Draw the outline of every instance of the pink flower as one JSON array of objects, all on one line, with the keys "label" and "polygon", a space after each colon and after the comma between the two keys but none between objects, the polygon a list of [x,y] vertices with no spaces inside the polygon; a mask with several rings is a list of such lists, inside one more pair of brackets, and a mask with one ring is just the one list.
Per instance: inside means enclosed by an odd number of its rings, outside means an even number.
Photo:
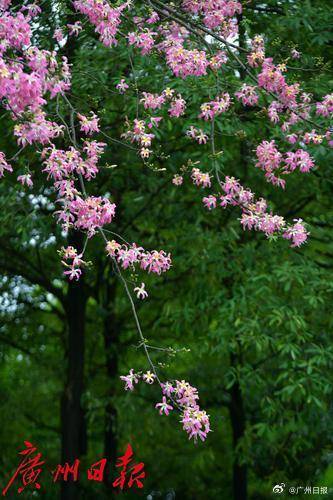
[{"label": "pink flower", "polygon": [[179,186],[183,184],[183,177],[177,174],[175,174],[172,180],[172,183],[177,186]]},{"label": "pink flower", "polygon": [[139,374],[135,374],[133,369],[131,369],[128,375],[124,376],[119,376],[121,377],[119,378],[125,382],[125,388],[126,392],[128,390],[133,391],[134,389],[134,384],[137,384],[139,380],[140,376]]},{"label": "pink flower", "polygon": [[149,371],[147,371],[142,377],[144,381],[148,384],[153,384],[155,379],[156,379],[156,375],[153,373]]},{"label": "pink flower", "polygon": [[116,256],[117,252],[121,249],[121,245],[114,240],[110,240],[112,241],[108,241],[106,247],[107,254],[112,257]]},{"label": "pink flower", "polygon": [[207,208],[210,210],[216,208],[217,202],[217,200],[215,196],[211,195],[207,197],[205,197],[203,198],[203,202],[206,208]]},{"label": "pink flower", "polygon": [[291,50],[291,55],[293,59],[299,59],[301,54],[300,54],[299,50],[298,52],[295,48]]},{"label": "pink flower", "polygon": [[169,397],[171,396],[171,395],[175,390],[175,389],[171,383],[167,381],[167,382],[163,384],[163,382],[161,385],[162,389],[162,393]]},{"label": "pink flower", "polygon": [[163,272],[165,272],[170,269],[171,265],[171,259],[170,254],[166,254],[163,250],[159,251],[154,250],[151,252],[147,252],[141,256],[141,268],[148,271],[149,273],[152,272],[160,275]]},{"label": "pink flower", "polygon": [[73,24],[67,24],[67,26],[69,29],[69,35],[72,36],[78,36],[79,34],[82,30],[82,25],[80,21],[77,21]]},{"label": "pink flower", "polygon": [[78,117],[81,125],[80,130],[87,134],[91,135],[95,132],[99,132],[99,119],[95,113],[91,112],[91,117],[89,118],[82,114],[78,113]]},{"label": "pink flower", "polygon": [[256,87],[245,84],[243,84],[241,88],[238,92],[235,93],[235,96],[240,100],[241,100],[244,106],[248,105],[249,106],[253,106],[257,104],[258,103],[259,97],[257,93],[256,92]]},{"label": "pink flower", "polygon": [[2,152],[0,152],[0,178],[4,176],[4,171],[13,172],[12,166],[8,164],[6,160],[5,154]]},{"label": "pink flower", "polygon": [[136,292],[137,296],[137,298],[142,299],[142,300],[148,297],[148,294],[146,290],[145,289],[145,284],[143,283],[142,282],[140,287],[138,287],[134,288],[134,292]]},{"label": "pink flower", "polygon": [[178,99],[173,100],[168,111],[171,117],[179,117],[181,116],[185,113],[186,101],[182,98],[180,94],[179,94],[177,98]]},{"label": "pink flower", "polygon": [[317,103],[316,108],[317,115],[320,115],[325,117],[329,117],[333,112],[333,94],[329,94],[324,97],[322,101]]},{"label": "pink flower", "polygon": [[205,120],[211,120],[215,117],[228,110],[231,104],[230,94],[226,93],[221,94],[223,95],[217,97],[214,101],[212,101],[205,103],[200,106],[201,113],[199,114],[199,118],[203,118]]},{"label": "pink flower", "polygon": [[172,406],[168,404],[165,396],[163,396],[162,401],[161,403],[157,403],[155,406],[155,408],[159,408],[159,412],[161,416],[164,412],[165,415],[169,415],[169,412],[174,409],[173,408]]},{"label": "pink flower", "polygon": [[68,275],[70,280],[77,280],[81,277],[82,272],[81,268],[85,266],[86,262],[82,259],[83,253],[78,254],[76,249],[72,245],[65,248],[63,247],[59,253],[62,257],[62,264],[68,269],[64,273],[64,275]]},{"label": "pink flower", "polygon": [[120,94],[124,94],[127,90],[129,87],[130,86],[126,83],[125,79],[121,79],[121,80],[116,86],[116,87]]},{"label": "pink flower", "polygon": [[32,179],[31,174],[25,174],[17,177],[17,179],[23,186],[26,185],[27,187],[31,187],[33,186],[33,182]]},{"label": "pink flower", "polygon": [[54,33],[53,38],[57,40],[57,42],[61,43],[64,39],[64,35],[61,29],[56,29]]},{"label": "pink flower", "polygon": [[283,238],[288,239],[292,241],[292,247],[298,247],[300,246],[306,241],[309,234],[306,230],[304,226],[304,222],[300,219],[295,219],[294,221],[295,223],[286,230],[283,234]]}]

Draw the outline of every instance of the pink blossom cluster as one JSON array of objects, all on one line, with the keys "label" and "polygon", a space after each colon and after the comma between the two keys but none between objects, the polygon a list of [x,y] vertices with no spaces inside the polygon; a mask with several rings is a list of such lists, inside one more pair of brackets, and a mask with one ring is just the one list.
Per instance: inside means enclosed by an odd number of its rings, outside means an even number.
[{"label": "pink blossom cluster", "polygon": [[132,126],[128,123],[129,129],[124,133],[122,135],[123,138],[128,139],[133,143],[134,142],[138,143],[141,147],[140,152],[140,156],[145,159],[149,157],[152,152],[153,151],[149,149],[155,136],[155,135],[147,130],[147,126],[150,130],[154,126],[158,126],[159,122],[162,118],[160,117],[151,117],[148,126],[144,120],[134,119]]},{"label": "pink blossom cluster", "polygon": [[86,155],[86,159],[84,159],[79,151],[72,146],[66,151],[57,149],[54,145],[43,150],[42,155],[44,167],[43,172],[47,173],[49,178],[58,181],[71,177],[73,175],[82,175],[85,179],[90,180],[95,177],[98,171],[98,161],[104,150],[105,143],[94,141],[85,141],[83,145],[83,150]]},{"label": "pink blossom cluster", "polygon": [[265,59],[265,51],[264,40],[262,36],[261,35],[257,35],[252,39],[251,44],[251,52],[248,54],[247,59],[248,62],[251,67],[257,67],[261,65],[264,61]]},{"label": "pink blossom cluster", "polygon": [[76,196],[73,200],[69,201],[65,206],[66,215],[63,211],[59,214],[61,219],[65,218],[66,223],[78,230],[88,231],[87,232],[88,237],[92,237],[96,233],[97,229],[101,228],[105,225],[111,223],[115,214],[116,205],[104,197],[99,197],[89,196],[85,198],[78,196]]},{"label": "pink blossom cluster", "polygon": [[246,106],[253,106],[257,104],[259,99],[259,96],[256,91],[256,87],[247,84],[243,84],[240,90],[235,93],[235,97],[236,96],[238,100],[241,100],[243,105]]},{"label": "pink blossom cluster", "polygon": [[142,55],[146,55],[151,52],[154,46],[155,42],[155,37],[157,33],[148,29],[143,30],[129,33],[128,36],[128,41],[129,45],[132,45],[139,49],[140,49]]},{"label": "pink blossom cluster", "polygon": [[177,39],[168,38],[165,50],[166,58],[167,63],[177,77],[185,78],[189,76],[202,76],[206,74],[209,63],[205,51],[200,51],[196,49],[188,50],[183,45],[183,41],[176,38]]},{"label": "pink blossom cluster", "polygon": [[217,97],[214,101],[206,102],[208,103],[203,103],[200,107],[201,113],[199,114],[199,118],[203,118],[205,120],[211,120],[217,116],[227,111],[231,104],[231,99],[229,93],[223,93],[222,95]]},{"label": "pink blossom cluster", "polygon": [[100,36],[100,40],[105,46],[109,47],[113,45],[117,45],[116,35],[117,35],[119,26],[121,22],[121,16],[123,11],[129,6],[129,2],[127,1],[117,7],[113,8],[106,0],[75,0],[73,3],[76,10],[88,17],[90,22],[95,26],[95,30]]},{"label": "pink blossom cluster", "polygon": [[316,106],[317,114],[326,117],[328,117],[333,114],[333,94],[329,94],[325,96],[321,102],[318,102]]},{"label": "pink blossom cluster", "polygon": [[179,93],[178,96],[174,98],[171,102],[168,112],[171,117],[175,117],[177,118],[183,115],[184,115],[186,107],[186,102]]},{"label": "pink blossom cluster", "polygon": [[13,0],[0,0],[0,10],[3,11],[7,10],[10,5],[12,1]]},{"label": "pink blossom cluster", "polygon": [[[263,198],[256,200],[253,192],[243,187],[238,180],[233,177],[226,176],[225,180],[221,185],[223,192],[219,197],[221,207],[225,209],[228,205],[239,206],[242,210],[242,215],[240,221],[244,229],[260,231],[264,233],[267,237],[278,236],[291,240],[291,247],[298,247],[306,241],[309,233],[306,230],[302,219],[294,220],[294,224],[288,225],[282,216],[272,214],[267,211],[267,202]],[[214,195],[203,198],[204,205],[210,210],[217,207],[218,198]]]},{"label": "pink blossom cluster", "polygon": [[21,49],[25,46],[29,46],[31,41],[30,17],[25,15],[21,12],[17,13],[16,15],[12,15],[8,12],[6,12],[1,15],[0,20],[0,40],[6,40],[6,44],[16,49]]},{"label": "pink blossom cluster", "polygon": [[[39,50],[37,47],[31,46],[23,52],[24,56],[19,55],[14,59],[11,53],[12,49],[21,48],[21,44],[25,43],[30,41],[25,29],[23,31],[24,37],[16,24],[10,35],[0,47],[0,99],[3,99],[8,110],[12,112],[13,118],[15,120],[26,111],[34,113],[40,112],[40,107],[46,103],[45,94],[49,91],[51,98],[64,91],[70,89],[70,73],[66,57],[62,57],[62,64],[59,64],[55,57],[55,53],[44,50]],[[8,15],[6,18],[20,19],[20,25],[26,26],[27,19],[18,15],[16,17]],[[5,21],[1,17],[0,22],[0,32],[1,30],[1,22]],[[6,35],[4,32],[0,37]],[[6,56],[9,51],[9,57]]]},{"label": "pink blossom cluster", "polygon": [[263,61],[262,69],[258,76],[258,85],[268,91],[273,92],[279,97],[279,101],[287,108],[295,108],[297,105],[296,99],[300,91],[300,85],[296,83],[288,85],[282,71],[286,69],[283,65],[277,66],[273,63],[272,58],[268,58]]},{"label": "pink blossom cluster", "polygon": [[64,126],[58,124],[47,120],[45,112],[40,109],[32,115],[29,121],[24,121],[15,125],[14,128],[14,135],[18,137],[17,141],[20,145],[24,146],[35,143],[45,144],[49,143],[54,139],[62,134],[63,134]]},{"label": "pink blossom cluster", "polygon": [[298,168],[300,172],[307,173],[316,166],[310,154],[302,149],[299,149],[295,152],[288,152],[284,155],[278,151],[274,140],[270,141],[264,141],[257,147],[256,152],[258,161],[256,166],[264,171],[266,179],[273,184],[285,188],[285,180],[284,180],[274,174],[278,171],[282,174],[287,174],[293,172]]},{"label": "pink blossom cluster", "polygon": [[[170,412],[174,410],[174,406],[181,412],[181,422],[190,439],[193,438],[195,443],[199,437],[203,442],[211,430],[209,416],[198,404],[199,397],[197,389],[184,380],[175,380],[173,383],[169,382],[161,383],[162,395],[162,402],[156,404],[155,408],[159,410],[160,415],[164,414],[168,416]],[[125,383],[124,387],[125,391],[133,391],[135,386],[141,379],[148,384],[153,384],[157,379],[155,374],[149,371],[143,374],[140,372],[135,372],[134,369],[130,369],[129,373],[119,377]]]},{"label": "pink blossom cluster", "polygon": [[90,117],[86,117],[86,116],[79,113],[78,112],[78,116],[80,123],[80,130],[86,134],[88,135],[92,135],[94,133],[99,132],[100,128],[99,127],[99,119],[96,115],[95,113],[91,112],[91,116]]},{"label": "pink blossom cluster", "polygon": [[233,17],[238,13],[239,15],[242,11],[242,6],[240,2],[236,0],[183,0],[182,5],[185,10],[195,15],[201,14],[203,17],[203,22],[208,28],[213,29],[222,27],[225,31],[224,36],[230,36],[234,34],[233,30],[230,32],[226,31],[226,26],[229,26],[230,22],[229,18]]},{"label": "pink blossom cluster", "polygon": [[82,259],[83,255],[82,253],[78,254],[76,249],[72,245],[65,248],[63,247],[60,252],[59,252],[62,258],[62,263],[65,267],[67,271],[64,271],[64,275],[68,275],[69,279],[72,280],[74,279],[77,280],[79,279],[82,273],[82,269],[87,263]]},{"label": "pink blossom cluster", "polygon": [[130,268],[134,269],[135,265],[139,265],[140,268],[150,273],[160,274],[169,270],[171,266],[171,256],[162,250],[158,251],[157,250],[147,251],[142,247],[138,247],[134,242],[131,246],[126,244],[121,245],[116,240],[112,240],[107,243],[106,250],[109,256],[115,259],[120,265],[124,269]]},{"label": "pink blossom cluster", "polygon": [[174,96],[174,90],[167,88],[160,94],[155,94],[144,92],[142,94],[143,96],[140,101],[143,103],[145,109],[150,109],[152,110],[161,109],[168,99],[171,103],[168,112],[171,117],[179,117],[183,115],[185,111],[186,106],[186,102],[179,93],[175,98]]},{"label": "pink blossom cluster", "polygon": [[165,102],[165,97],[162,93],[161,95],[144,92],[142,93],[143,97],[140,101],[143,103],[145,109],[149,109],[153,110],[160,109],[163,105]]},{"label": "pink blossom cluster", "polygon": [[157,409],[158,407],[160,414],[167,414],[174,409],[174,406],[178,406],[181,412],[181,422],[183,425],[183,429],[187,432],[189,439],[193,438],[196,443],[198,437],[203,441],[205,440],[209,432],[211,431],[209,417],[205,411],[200,409],[198,403],[199,397],[197,389],[184,380],[180,381],[176,380],[174,384],[167,382],[162,385],[162,394],[163,392],[162,403],[155,404]]},{"label": "pink blossom cluster", "polygon": [[218,69],[224,64],[228,61],[228,57],[226,52],[224,51],[218,51],[216,54],[211,57],[209,61],[209,65],[212,70],[216,70]]}]

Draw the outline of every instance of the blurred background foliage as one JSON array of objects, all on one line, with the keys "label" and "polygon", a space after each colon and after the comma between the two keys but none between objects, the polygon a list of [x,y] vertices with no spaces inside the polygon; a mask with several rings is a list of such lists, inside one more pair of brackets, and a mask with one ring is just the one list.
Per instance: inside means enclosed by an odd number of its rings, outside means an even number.
[{"label": "blurred background foliage", "polygon": [[[236,104],[216,121],[218,160],[221,171],[237,178],[270,201],[273,210],[290,219],[301,217],[308,222],[311,236],[307,245],[299,249],[290,249],[285,241],[267,241],[262,235],[242,232],[237,209],[210,213],[201,206],[202,193],[188,181],[176,188],[170,180],[191,159],[209,171],[211,160],[209,144],[197,147],[184,136],[188,126],[197,124],[200,104],[217,94],[215,76],[197,79],[175,80],[157,54],[145,59],[130,49],[134,75],[125,40],[121,39],[118,47],[108,50],[99,43],[89,25],[76,41],[58,50],[70,52],[73,76],[70,101],[83,114],[92,110],[100,115],[103,132],[116,139],[125,131],[125,118],[136,116],[135,79],[139,91],[160,92],[168,85],[180,92],[189,104],[185,119],[175,120],[166,115],[158,133],[159,150],[152,161],[144,165],[135,152],[100,136],[108,145],[99,176],[88,187],[90,194],[110,193],[119,207],[112,230],[148,249],[162,248],[173,253],[173,269],[162,277],[125,274],[129,280],[146,283],[150,299],[137,305],[145,335],[151,345],[172,348],[170,353],[152,352],[164,378],[186,379],[199,390],[202,405],[211,416],[212,432],[205,443],[188,442],[176,415],[159,417],[153,405],[160,399],[159,387],[139,385],[133,393],[125,393],[119,376],[129,371],[146,369],[146,360],[140,348],[131,311],[122,286],[107,260],[102,242],[96,237],[88,245],[87,254],[92,263],[81,284],[86,299],[85,330],[84,387],[81,399],[86,438],[80,457],[83,469],[108,453],[106,441],[112,438],[114,457],[122,454],[130,441],[138,461],[144,461],[147,473],[144,491],[123,493],[124,498],[143,496],[195,499],[235,498],[270,499],[273,484],[333,486],[332,413],[333,320],[331,308],[333,295],[332,194],[332,152],[321,146],[308,147],[319,167],[312,175],[293,174],[288,180],[285,193],[269,186],[255,167],[254,149],[260,140],[282,139],[279,129],[271,126],[262,108],[247,110]],[[16,162],[15,176],[7,176],[0,182],[0,346],[1,482],[3,486],[18,462],[17,454],[25,438],[38,446],[51,470],[61,459],[61,399],[68,380],[68,284],[64,278],[57,250],[68,243],[54,219],[55,198],[41,171],[40,157],[28,147]],[[290,81],[301,81],[303,90],[314,94],[314,100],[332,91],[333,13],[331,0],[245,1],[241,25],[246,38],[264,32],[269,54],[277,62],[288,62]],[[45,47],[52,47],[54,29],[65,24],[73,13],[68,2],[43,2],[44,12],[34,37]],[[72,498],[114,498],[111,486],[89,483],[83,475]],[[0,148],[9,157],[18,150],[12,138],[13,124],[2,110]],[[219,71],[219,88],[233,93],[238,87],[243,75],[230,68]],[[42,493],[33,495],[51,499],[59,496],[58,488],[44,472]],[[14,178],[28,169],[33,173],[35,185],[31,192],[19,187]],[[122,77],[133,83],[128,95],[120,96],[114,89]],[[303,54],[299,61],[290,60],[290,50],[295,47]],[[244,483],[243,494],[232,492],[235,481]],[[49,112],[56,119],[55,103],[49,103]],[[64,103],[60,112],[67,113]]]}]

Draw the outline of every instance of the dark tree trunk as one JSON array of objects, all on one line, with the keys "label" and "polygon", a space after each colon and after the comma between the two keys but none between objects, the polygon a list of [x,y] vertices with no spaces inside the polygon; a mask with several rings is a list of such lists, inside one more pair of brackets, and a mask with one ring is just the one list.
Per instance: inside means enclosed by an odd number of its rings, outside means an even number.
[{"label": "dark tree trunk", "polygon": [[233,494],[234,500],[247,500],[247,468],[246,464],[240,464],[237,455],[237,448],[241,439],[242,439],[245,433],[245,428],[246,422],[243,401],[241,390],[239,384],[236,382],[230,390],[231,401],[229,408],[231,422],[233,435],[233,448],[234,452],[233,473]]},{"label": "dark tree trunk", "polygon": [[107,400],[105,408],[104,450],[104,454],[108,461],[105,477],[106,488],[110,488],[112,481],[111,472],[116,461],[117,453],[117,411],[114,405],[115,383],[118,372],[118,352],[117,348],[119,325],[115,317],[114,311],[115,285],[107,285],[105,305],[106,315],[104,320],[103,329],[105,352],[105,357],[106,369],[108,380],[108,385]]},{"label": "dark tree trunk", "polygon": [[[61,403],[61,410],[62,446],[61,455],[62,463],[69,462],[71,466],[75,459],[86,453],[87,443],[85,417],[81,402],[84,386],[84,372],[85,324],[86,298],[84,288],[84,278],[82,275],[79,281],[70,281],[68,288],[66,313],[68,324],[67,376]],[[61,500],[74,500],[78,498],[77,483],[63,481],[61,489]],[[72,233],[69,239],[69,244],[72,245],[80,252],[82,248],[83,240],[83,235],[79,233]]]}]

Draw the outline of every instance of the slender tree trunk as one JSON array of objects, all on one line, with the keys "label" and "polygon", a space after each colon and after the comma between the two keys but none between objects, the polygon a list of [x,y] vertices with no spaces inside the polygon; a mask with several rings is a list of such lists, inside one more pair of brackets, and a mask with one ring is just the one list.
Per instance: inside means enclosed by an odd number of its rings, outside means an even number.
[{"label": "slender tree trunk", "polygon": [[229,408],[231,422],[233,435],[233,448],[234,452],[233,473],[233,496],[234,500],[247,500],[247,468],[246,464],[240,464],[237,455],[237,448],[241,439],[242,439],[245,433],[245,428],[246,422],[242,395],[240,387],[236,382],[230,390],[231,401]]},{"label": "slender tree trunk", "polygon": [[106,309],[107,313],[104,320],[103,329],[105,352],[105,361],[108,380],[108,385],[107,400],[105,408],[104,450],[104,455],[107,459],[108,468],[105,475],[105,483],[109,491],[112,482],[111,471],[115,463],[117,455],[117,411],[114,404],[115,387],[115,383],[118,372],[118,352],[117,347],[119,328],[119,324],[116,319],[114,312],[115,284],[109,285],[108,283],[106,293]]},{"label": "slender tree trunk", "polygon": [[[79,281],[71,281],[68,287],[66,316],[67,314],[68,328],[67,377],[64,388],[61,404],[61,426],[62,448],[61,452],[62,464],[68,462],[71,466],[75,459],[86,453],[87,443],[85,417],[81,402],[84,386],[84,349],[86,299],[84,288],[84,279],[83,275]],[[61,500],[74,500],[78,497],[77,484],[71,481],[65,482],[63,480],[61,490]],[[79,233],[72,233],[68,243],[72,245],[80,252],[82,248],[83,240],[83,235]]]}]

